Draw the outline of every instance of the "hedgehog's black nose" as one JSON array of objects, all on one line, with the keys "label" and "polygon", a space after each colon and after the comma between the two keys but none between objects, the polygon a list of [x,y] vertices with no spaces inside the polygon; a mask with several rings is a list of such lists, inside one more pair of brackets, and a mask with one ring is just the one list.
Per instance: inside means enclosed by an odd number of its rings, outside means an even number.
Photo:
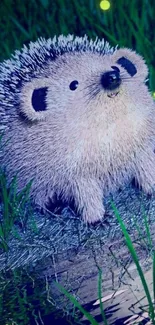
[{"label": "hedgehog's black nose", "polygon": [[113,90],[120,86],[121,82],[120,74],[119,71],[108,71],[104,73],[101,77],[101,84],[104,89],[109,90]]}]

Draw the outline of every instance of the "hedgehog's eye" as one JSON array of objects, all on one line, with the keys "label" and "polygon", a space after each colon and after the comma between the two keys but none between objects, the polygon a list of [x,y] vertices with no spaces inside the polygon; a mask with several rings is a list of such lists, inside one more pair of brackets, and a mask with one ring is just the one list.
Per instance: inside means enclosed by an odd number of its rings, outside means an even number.
[{"label": "hedgehog's eye", "polygon": [[77,89],[78,85],[79,84],[77,80],[75,80],[71,82],[69,86],[70,90],[74,90],[73,91]]},{"label": "hedgehog's eye", "polygon": [[34,89],[32,96],[31,102],[32,100],[32,105],[35,111],[45,111],[46,109],[46,97],[48,88],[46,87],[42,87],[44,88],[40,88]]}]

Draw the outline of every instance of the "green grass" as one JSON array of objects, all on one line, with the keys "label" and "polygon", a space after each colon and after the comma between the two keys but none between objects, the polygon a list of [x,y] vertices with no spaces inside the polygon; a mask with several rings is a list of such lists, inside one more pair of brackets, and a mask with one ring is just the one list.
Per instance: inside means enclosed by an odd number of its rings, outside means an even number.
[{"label": "green grass", "polygon": [[[30,203],[29,194],[32,182],[29,182],[25,188],[21,191],[17,193],[17,176],[14,176],[14,177],[11,183],[8,188],[7,182],[7,178],[3,169],[1,167],[0,169],[0,198],[1,206],[2,212],[1,210],[2,217],[0,221],[0,246],[3,250],[8,251],[9,247],[8,246],[8,242],[9,236],[11,231],[14,231],[14,225],[16,221],[20,221],[20,222],[24,227],[26,224],[27,218],[31,216],[32,212],[32,207]],[[19,234],[15,234],[20,238]]]},{"label": "green grass", "polygon": [[[64,308],[56,308],[48,282],[47,278],[40,278],[33,272],[31,272],[25,268],[19,268],[15,270],[0,271],[0,325],[27,325],[34,324],[38,325],[51,324],[55,324],[55,321],[64,325],[82,325],[82,322],[80,320],[80,315],[78,308],[74,308],[70,309],[70,313]],[[93,320],[93,317],[91,315],[87,318]],[[91,324],[98,325],[95,321]],[[82,306],[79,308],[81,311]]]},{"label": "green grass", "polygon": [[66,315],[64,310],[60,310],[56,309],[47,285],[46,279],[38,279],[35,274],[24,269],[19,268],[13,271],[12,270],[0,272],[0,325],[13,325],[18,324],[27,325],[34,324],[39,325],[43,325],[47,315],[49,316],[49,323],[46,319],[46,324],[54,324],[54,320],[59,320],[63,322],[63,324],[80,324],[77,319]]}]

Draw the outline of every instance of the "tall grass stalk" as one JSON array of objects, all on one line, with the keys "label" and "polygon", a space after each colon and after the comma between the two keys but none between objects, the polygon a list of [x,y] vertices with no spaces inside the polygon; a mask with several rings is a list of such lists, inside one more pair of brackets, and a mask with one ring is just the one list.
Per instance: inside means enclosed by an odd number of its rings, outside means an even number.
[{"label": "tall grass stalk", "polygon": [[55,282],[56,285],[60,290],[75,306],[76,307],[80,310],[85,317],[90,321],[90,324],[94,325],[98,325],[98,322],[92,317],[90,313],[87,312],[75,298],[62,286],[57,282]]}]

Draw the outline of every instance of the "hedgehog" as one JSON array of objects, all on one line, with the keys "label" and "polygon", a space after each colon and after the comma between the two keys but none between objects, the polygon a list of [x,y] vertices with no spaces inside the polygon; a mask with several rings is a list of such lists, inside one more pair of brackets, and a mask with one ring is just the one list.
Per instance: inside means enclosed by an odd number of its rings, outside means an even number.
[{"label": "hedgehog", "polygon": [[148,72],[147,66],[143,58],[133,50],[126,48],[111,47],[104,39],[90,39],[86,36],[77,38],[73,35],[61,36],[48,40],[41,38],[16,52],[11,57],[0,64],[0,129],[3,134],[2,139],[6,144],[1,151],[1,162],[6,168],[8,180],[11,181],[16,172],[18,176],[18,188],[19,192],[30,180],[33,180],[30,195],[35,205],[43,209],[57,200],[69,204],[73,201],[77,213],[88,224],[100,221],[105,216],[104,198],[128,183],[134,178],[145,193],[152,194],[154,189],[155,181],[155,160],[154,154],[155,132],[155,112],[153,99],[146,84]]}]

